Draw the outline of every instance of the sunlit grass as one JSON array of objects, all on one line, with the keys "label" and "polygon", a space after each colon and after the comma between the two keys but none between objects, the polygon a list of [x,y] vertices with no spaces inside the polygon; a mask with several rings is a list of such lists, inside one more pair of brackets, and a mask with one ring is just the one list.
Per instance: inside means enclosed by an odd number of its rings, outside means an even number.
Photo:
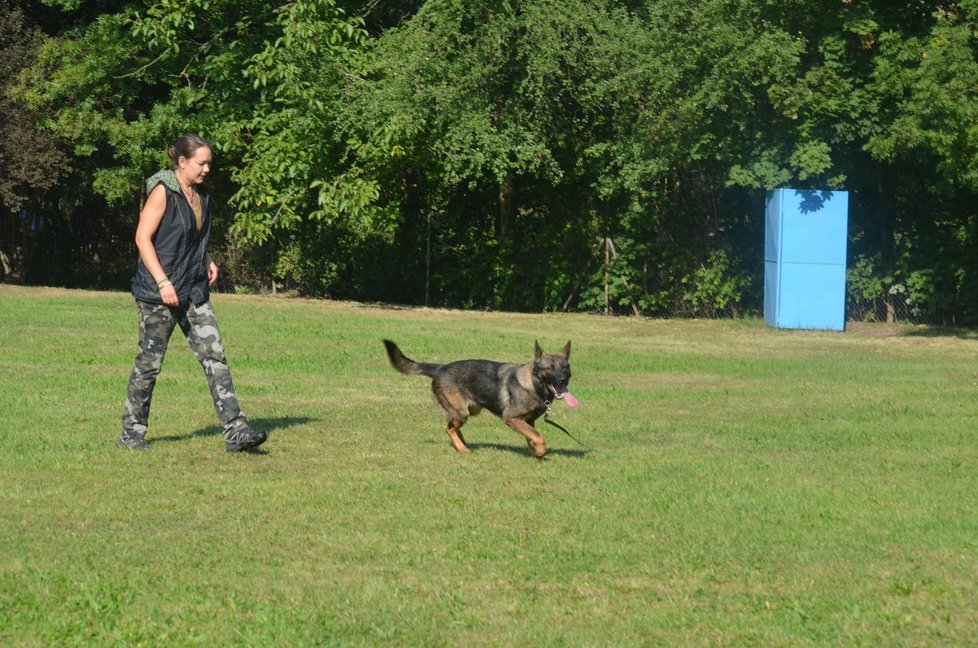
[{"label": "sunlit grass", "polygon": [[[978,642],[978,520],[972,510],[978,488],[978,440],[975,435],[977,341],[973,335],[916,328],[855,327],[847,333],[776,331],[756,321],[663,321],[586,316],[496,314],[388,308],[309,300],[218,295],[214,299],[239,395],[253,424],[271,433],[261,454],[226,454],[201,370],[177,332],[154,398],[147,453],[114,448],[136,337],[135,310],[128,295],[0,286],[0,550],[0,644],[5,645],[782,645],[966,645]],[[388,366],[380,339],[393,338],[415,360],[445,361],[474,356],[522,363],[530,358],[535,338],[550,351],[572,339],[576,411],[557,404],[554,417],[589,448],[542,424],[551,452],[548,462],[531,459],[521,438],[487,414],[465,426],[472,453],[463,457],[452,450],[426,379],[399,375]]]}]

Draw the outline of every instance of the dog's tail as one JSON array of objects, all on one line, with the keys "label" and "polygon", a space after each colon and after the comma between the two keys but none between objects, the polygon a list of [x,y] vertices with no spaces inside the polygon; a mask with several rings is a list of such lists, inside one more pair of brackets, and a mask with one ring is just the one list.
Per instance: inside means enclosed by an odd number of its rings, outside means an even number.
[{"label": "dog's tail", "polygon": [[435,373],[442,365],[427,363],[420,363],[410,359],[404,355],[393,341],[385,339],[383,341],[386,348],[388,357],[392,366],[399,372],[409,375],[422,375],[433,377]]}]

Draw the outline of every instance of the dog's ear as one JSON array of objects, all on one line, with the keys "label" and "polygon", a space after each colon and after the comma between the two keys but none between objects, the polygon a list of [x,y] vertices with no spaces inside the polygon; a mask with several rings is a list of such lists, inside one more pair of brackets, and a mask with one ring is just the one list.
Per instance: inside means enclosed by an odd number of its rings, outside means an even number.
[{"label": "dog's ear", "polygon": [[534,359],[538,360],[544,355],[544,351],[540,346],[537,340],[535,340]]},{"label": "dog's ear", "polygon": [[571,350],[571,341],[569,340],[562,350],[561,353],[564,357],[569,359],[570,354]]}]

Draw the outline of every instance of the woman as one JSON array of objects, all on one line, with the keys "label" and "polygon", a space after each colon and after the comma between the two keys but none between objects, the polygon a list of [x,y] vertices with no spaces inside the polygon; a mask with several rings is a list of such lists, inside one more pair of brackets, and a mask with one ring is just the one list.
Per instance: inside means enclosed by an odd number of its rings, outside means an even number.
[{"label": "woman", "polygon": [[209,301],[209,287],[217,280],[219,269],[206,251],[212,219],[210,201],[200,188],[210,169],[212,158],[211,146],[196,134],[185,134],[168,151],[174,170],[159,172],[147,181],[148,198],[140,214],[135,238],[140,257],[132,287],[139,316],[139,348],[129,383],[118,446],[142,451],[149,446],[145,439],[153,390],[174,328],[179,325],[205,372],[218,416],[222,423],[227,451],[239,451],[256,447],[266,440],[266,434],[251,430],[238,405],[215,316]]}]

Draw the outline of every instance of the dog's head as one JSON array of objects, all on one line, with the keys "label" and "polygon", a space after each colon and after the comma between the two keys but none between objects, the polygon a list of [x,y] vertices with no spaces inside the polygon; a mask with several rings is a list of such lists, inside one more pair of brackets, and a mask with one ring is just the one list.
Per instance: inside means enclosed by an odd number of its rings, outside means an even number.
[{"label": "dog's head", "polygon": [[570,395],[568,384],[571,377],[571,370],[569,362],[569,358],[572,342],[568,341],[564,348],[560,352],[553,354],[546,354],[537,342],[535,342],[533,369],[533,376],[547,388],[548,392],[556,399],[563,399],[566,395]]}]

